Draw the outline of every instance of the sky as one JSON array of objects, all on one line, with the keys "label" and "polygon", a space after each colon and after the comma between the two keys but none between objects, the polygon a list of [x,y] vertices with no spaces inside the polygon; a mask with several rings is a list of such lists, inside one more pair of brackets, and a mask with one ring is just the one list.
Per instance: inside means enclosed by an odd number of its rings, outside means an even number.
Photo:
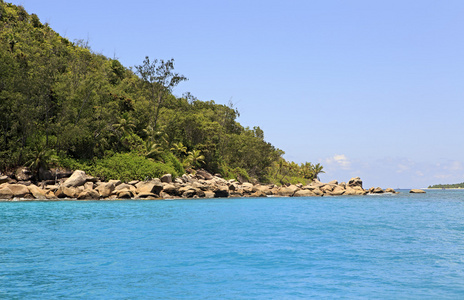
[{"label": "sky", "polygon": [[120,1],[9,0],[12,4],[21,5],[30,13],[36,13],[42,22],[48,22],[55,31],[72,41],[82,39],[88,42],[93,51],[118,59],[127,67],[141,64],[145,57],[175,60],[175,70],[190,79],[173,90],[177,97],[188,91],[200,100],[212,100],[221,104],[233,103],[240,113],[239,122],[246,127],[258,126],[264,130],[265,140],[285,152],[284,158],[291,161],[321,163],[326,173],[320,175],[322,181],[346,181],[355,176],[361,177],[365,187],[422,188],[434,184],[464,182],[464,0],[410,0],[320,0],[316,1],[302,0],[242,0],[226,1],[208,0]]}]

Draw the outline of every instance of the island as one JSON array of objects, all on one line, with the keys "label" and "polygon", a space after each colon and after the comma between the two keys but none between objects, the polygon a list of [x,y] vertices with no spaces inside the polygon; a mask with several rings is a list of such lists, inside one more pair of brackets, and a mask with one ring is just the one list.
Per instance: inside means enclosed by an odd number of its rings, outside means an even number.
[{"label": "island", "polygon": [[451,184],[441,184],[431,185],[427,188],[430,189],[460,189],[464,188],[464,181],[463,183]]}]

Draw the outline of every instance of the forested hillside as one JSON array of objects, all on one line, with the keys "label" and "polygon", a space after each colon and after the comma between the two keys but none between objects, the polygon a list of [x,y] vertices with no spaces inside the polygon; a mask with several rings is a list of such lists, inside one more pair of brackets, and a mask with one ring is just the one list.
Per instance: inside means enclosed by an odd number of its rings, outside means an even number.
[{"label": "forested hillside", "polygon": [[313,180],[322,170],[322,166],[309,163],[299,165],[282,159],[283,152],[264,140],[264,132],[259,127],[245,128],[237,122],[238,112],[233,106],[217,104],[213,101],[201,101],[187,93],[178,99],[171,93],[173,88],[187,78],[174,71],[174,60],[152,60],[148,57],[138,66],[127,68],[118,61],[93,52],[84,41],[70,41],[54,32],[48,24],[42,24],[37,15],[27,13],[23,7],[10,4],[0,0],[0,169],[4,174],[19,166],[29,166],[40,177],[40,171],[52,167],[80,168],[96,176],[126,179],[142,179],[166,173],[177,175],[200,168],[222,175],[227,178],[255,179],[262,182],[282,183]]}]

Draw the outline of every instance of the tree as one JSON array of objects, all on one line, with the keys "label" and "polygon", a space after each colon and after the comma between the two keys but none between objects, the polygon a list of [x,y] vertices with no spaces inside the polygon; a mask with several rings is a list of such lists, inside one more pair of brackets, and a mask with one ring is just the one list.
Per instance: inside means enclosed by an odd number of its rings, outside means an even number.
[{"label": "tree", "polygon": [[323,171],[323,166],[319,163],[318,163],[313,166],[313,177],[314,175],[313,179],[318,178],[318,175],[321,173],[325,173],[325,171]]},{"label": "tree", "polygon": [[198,167],[203,163],[205,158],[204,155],[202,155],[200,150],[193,150],[188,152],[188,155],[184,162],[186,167]]},{"label": "tree", "polygon": [[183,81],[187,80],[186,77],[177,73],[173,72],[174,68],[174,59],[167,60],[167,61],[155,59],[152,63],[147,55],[142,65],[135,66],[137,74],[141,77],[144,89],[148,94],[148,96],[153,108],[153,113],[152,126],[156,131],[160,110],[163,106],[166,99],[171,93],[173,88]]},{"label": "tree", "polygon": [[174,143],[172,148],[170,150],[174,152],[177,156],[179,158],[184,155],[187,154],[187,147],[182,144],[184,143],[180,142],[178,143]]}]

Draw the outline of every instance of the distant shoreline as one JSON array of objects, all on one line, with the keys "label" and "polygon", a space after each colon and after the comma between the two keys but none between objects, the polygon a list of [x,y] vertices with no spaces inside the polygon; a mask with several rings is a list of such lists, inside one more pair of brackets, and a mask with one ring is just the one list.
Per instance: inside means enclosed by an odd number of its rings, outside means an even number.
[{"label": "distant shoreline", "polygon": [[460,187],[458,188],[427,188],[425,189],[432,190],[444,190],[442,189],[449,190],[460,190],[464,189],[464,188],[460,188]]}]

